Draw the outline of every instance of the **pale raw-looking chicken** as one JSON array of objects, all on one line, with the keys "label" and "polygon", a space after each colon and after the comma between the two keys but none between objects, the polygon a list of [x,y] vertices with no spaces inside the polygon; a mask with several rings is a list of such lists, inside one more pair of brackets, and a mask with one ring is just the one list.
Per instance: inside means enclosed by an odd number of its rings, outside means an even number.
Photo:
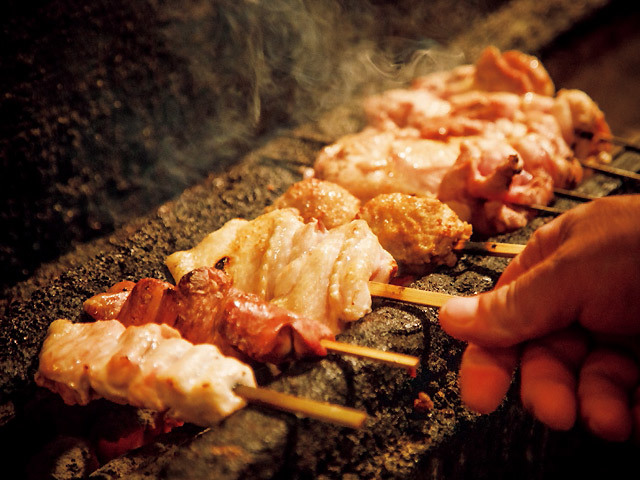
[{"label": "pale raw-looking chicken", "polygon": [[[211,343],[220,349],[223,354],[237,357],[244,361],[249,359],[261,362],[279,363],[295,358],[326,355],[326,350],[320,343],[323,338],[335,339],[328,328],[321,323],[293,313],[283,308],[260,299],[256,295],[239,291],[232,284],[232,279],[224,272],[213,267],[201,267],[184,274],[177,286],[157,279],[146,278],[136,282],[119,282],[104,293],[95,295],[84,302],[84,310],[96,320],[116,319],[126,326],[144,325],[149,323],[166,324],[178,330],[184,339],[196,344]],[[122,301],[119,308],[114,308],[110,298],[117,294]]]},{"label": "pale raw-looking chicken", "polygon": [[182,338],[178,331],[166,325],[151,324],[126,327],[115,319],[90,323],[73,323],[63,318],[53,322],[50,326],[39,357],[39,366],[35,379],[37,384],[58,393],[66,403],[85,405],[96,398],[104,398],[117,403],[164,412],[171,418],[209,427],[244,406],[246,401],[234,393],[233,388],[239,384],[254,387],[256,383],[251,368],[234,358],[225,357],[215,346],[207,344],[194,345]]},{"label": "pale raw-looking chicken", "polygon": [[[557,186],[568,187],[579,182],[583,176],[578,160],[593,156],[598,157],[608,149],[607,144],[599,140],[610,135],[603,113],[587,95],[578,90],[561,90],[556,97],[543,96],[533,93],[522,95],[504,92],[485,92],[476,90],[455,95],[446,102],[449,107],[442,115],[426,116],[421,105],[427,92],[403,90],[391,90],[369,99],[365,106],[372,125],[380,129],[405,131],[409,129],[416,131],[420,138],[447,141],[466,139],[473,140],[478,137],[504,141],[517,149],[522,156],[527,170],[534,170],[541,167],[552,176]],[[595,140],[587,140],[574,133],[578,131],[594,134]],[[537,150],[530,146],[540,144]]]},{"label": "pale raw-looking chicken", "polygon": [[[528,212],[523,209],[505,207],[513,214],[502,218],[482,218],[483,202],[500,202],[512,201],[532,203],[547,203],[553,194],[553,183],[547,172],[541,171],[535,176],[524,170],[522,158],[514,148],[504,141],[478,137],[458,137],[445,141],[429,140],[409,136],[405,128],[398,138],[394,130],[380,131],[372,129],[366,129],[359,133],[346,136],[322,151],[317,158],[314,168],[317,177],[327,181],[339,183],[364,203],[381,194],[394,193],[436,197],[451,207],[463,221],[472,223],[474,230],[480,233],[495,233],[517,228],[527,223]],[[454,181],[450,180],[452,170],[464,171],[466,175],[457,175]],[[473,151],[479,155],[470,156],[461,154],[470,149],[470,143]],[[536,188],[526,188],[534,183]],[[543,176],[544,182],[538,179]]]},{"label": "pale raw-looking chicken", "polygon": [[415,196],[398,193],[378,195],[363,205],[358,216],[366,221],[381,243],[388,250],[407,273],[424,271],[426,265],[454,265],[458,259],[452,250],[455,244],[470,238],[472,231],[471,225],[460,220],[453,210],[435,198]]},{"label": "pale raw-looking chicken", "polygon": [[275,200],[266,210],[267,212],[282,208],[295,208],[306,222],[316,218],[326,229],[331,229],[349,222],[356,217],[361,204],[360,200],[343,187],[335,183],[321,181],[314,178],[309,178],[295,183],[282,195]]},{"label": "pale raw-looking chicken", "polygon": [[[539,176],[532,176],[522,170],[522,160],[515,150],[503,143],[487,142],[494,143],[493,148],[481,148],[475,143],[462,143],[461,153],[455,164],[445,175],[439,187],[438,198],[453,209],[460,218],[472,223],[474,231],[486,234],[508,231],[525,226],[530,219],[531,211],[510,207],[506,202],[512,202],[528,204],[546,204],[550,198],[553,183],[550,177],[542,172]],[[522,181],[522,188],[518,187]]]},{"label": "pale raw-looking chicken", "polygon": [[[301,216],[306,223],[317,218],[327,224],[338,226],[347,223],[357,217],[365,220],[378,239],[383,248],[389,252],[405,272],[417,272],[425,270],[429,265],[454,264],[457,258],[452,249],[457,242],[468,239],[471,234],[471,225],[460,220],[452,209],[435,198],[419,196],[401,193],[381,194],[366,202],[362,207],[353,208],[361,202],[346,190],[332,182],[311,178],[295,183],[280,197],[272,204],[281,208],[302,208]],[[332,192],[338,192],[342,201],[351,206],[347,211],[329,200],[333,198]]]},{"label": "pale raw-looking chicken", "polygon": [[[513,51],[501,53],[494,47],[488,47],[474,65],[464,65],[445,72],[438,72],[415,80],[410,88],[390,90],[368,98],[364,105],[369,124],[362,132],[345,136],[319,153],[314,168],[316,177],[338,183],[365,202],[379,193],[403,192],[422,195],[433,194],[450,205],[464,220],[472,222],[476,232],[491,234],[514,229],[527,222],[530,215],[516,204],[546,204],[552,199],[554,187],[572,188],[582,180],[582,168],[578,159],[608,160],[610,146],[601,140],[610,137],[611,132],[600,109],[585,93],[577,90],[560,90],[554,98],[555,87],[544,67],[535,57]],[[477,178],[494,176],[486,167],[491,165],[501,168],[498,176],[506,180],[500,195],[492,189],[490,197],[481,196],[485,190],[464,182],[462,172],[467,172],[466,179],[473,183]],[[510,168],[514,164],[511,151],[519,156],[518,168]]]},{"label": "pale raw-looking chicken", "polygon": [[454,95],[474,90],[507,92],[519,94],[531,92],[552,97],[555,91],[553,82],[543,65],[536,57],[517,51],[508,51],[502,52],[494,46],[488,46],[483,51],[480,56],[473,65],[462,65],[447,71],[438,72],[414,79],[412,87],[421,90],[429,91],[441,98],[446,99]]},{"label": "pale raw-looking chicken", "polygon": [[397,264],[391,255],[384,250],[364,220],[355,220],[329,231],[314,220],[306,224],[293,207],[265,213],[253,220],[233,219],[218,230],[208,235],[195,247],[186,251],[175,252],[166,259],[166,263],[176,281],[190,271],[203,266],[212,266],[224,259],[224,269],[232,278],[237,288],[293,312],[324,323],[334,335],[340,332],[346,322],[358,320],[371,310],[371,298],[367,284],[371,280],[387,283],[397,269]]},{"label": "pale raw-looking chicken", "polygon": [[326,147],[319,153],[314,165],[315,176],[320,179],[339,184],[364,203],[379,194],[397,192],[421,195],[436,195],[442,178],[455,162],[459,155],[459,141],[446,142],[421,139],[414,130],[407,129],[397,130],[382,130],[367,128],[360,132],[345,136],[333,144]]}]

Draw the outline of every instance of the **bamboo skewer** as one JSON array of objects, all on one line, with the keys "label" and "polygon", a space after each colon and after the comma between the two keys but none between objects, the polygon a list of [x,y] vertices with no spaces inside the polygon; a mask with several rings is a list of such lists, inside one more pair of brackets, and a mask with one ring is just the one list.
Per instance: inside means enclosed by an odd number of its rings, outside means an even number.
[{"label": "bamboo skewer", "polygon": [[468,252],[472,253],[475,252],[492,256],[507,257],[511,258],[517,255],[524,249],[525,245],[520,244],[516,244],[493,242],[481,242],[461,241],[454,245],[452,250],[463,252]]},{"label": "bamboo skewer", "polygon": [[555,215],[559,215],[565,212],[567,210],[548,206],[544,205],[532,204],[523,204],[511,202],[511,204],[515,206],[537,211],[543,213],[551,214]]},{"label": "bamboo skewer", "polygon": [[425,306],[440,307],[447,301],[456,297],[453,295],[437,292],[426,291],[412,288],[371,281],[368,283],[370,294],[374,296],[389,298]]},{"label": "bamboo skewer", "polygon": [[351,428],[358,429],[362,427],[368,415],[365,412],[355,409],[324,402],[293,396],[265,388],[259,388],[242,385],[237,385],[234,389],[235,393],[249,402],[264,405],[292,413]]},{"label": "bamboo skewer", "polygon": [[580,163],[585,167],[607,174],[630,179],[637,181],[640,181],[640,174],[631,171],[618,168],[614,167],[604,164],[598,164],[591,162],[584,162],[584,161]]},{"label": "bamboo skewer", "polygon": [[411,372],[415,371],[419,363],[419,358],[414,356],[380,350],[362,346],[338,342],[326,339],[322,339],[320,344],[328,350],[333,352],[365,358],[382,362],[394,366],[406,368]]},{"label": "bamboo skewer", "polygon": [[571,190],[568,190],[560,188],[554,188],[554,195],[560,196],[574,200],[579,201],[591,201],[597,198],[599,198],[591,195],[585,194]]},{"label": "bamboo skewer", "polygon": [[[636,152],[640,152],[640,146],[634,144],[622,138],[614,136],[610,136],[597,139],[599,143],[609,143],[613,145],[619,146],[627,150]],[[585,139],[592,140],[594,136],[594,132],[585,131],[577,129],[575,130],[575,134],[580,137]]]}]

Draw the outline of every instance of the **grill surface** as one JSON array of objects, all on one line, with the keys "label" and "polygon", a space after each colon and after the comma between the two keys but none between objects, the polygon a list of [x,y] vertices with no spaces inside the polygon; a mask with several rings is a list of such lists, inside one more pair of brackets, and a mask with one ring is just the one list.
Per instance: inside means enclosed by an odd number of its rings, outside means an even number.
[{"label": "grill surface", "polygon": [[[516,384],[496,414],[479,417],[465,410],[458,398],[455,375],[462,346],[438,330],[436,310],[378,300],[375,311],[347,331],[340,340],[421,356],[421,367],[415,380],[393,368],[332,354],[318,362],[299,362],[276,378],[267,370],[256,371],[261,382],[281,391],[365,409],[371,418],[363,431],[348,430],[250,405],[211,429],[201,430],[188,425],[159,438],[153,444],[103,465],[91,477],[103,479],[128,478],[339,478],[547,478],[565,475],[624,477],[628,468],[637,467],[637,446],[610,444],[589,436],[578,427],[567,433],[549,432],[519,407]],[[323,144],[360,128],[362,120],[356,104],[347,104],[313,123],[283,132],[246,156],[224,174],[215,174],[148,216],[140,218],[106,238],[81,246],[12,291],[12,301],[7,304],[0,334],[0,433],[4,471],[18,478],[27,471],[39,479],[43,470],[60,472],[56,478],[80,478],[83,466],[96,466],[83,441],[104,423],[145,421],[130,410],[101,401],[87,408],[63,407],[56,396],[36,388],[32,380],[37,364],[37,355],[48,325],[56,318],[80,319],[83,300],[122,279],[170,278],[162,263],[167,254],[190,247],[233,216],[253,218],[300,176],[300,167],[309,166]],[[416,287],[466,295],[491,288],[507,261],[503,259],[465,255],[453,269],[442,268],[419,280]],[[581,192],[600,195],[639,192],[638,184],[596,174],[579,187]],[[501,47],[517,46],[531,52],[543,49],[535,35],[514,41],[513,30],[497,28],[505,40]],[[540,217],[525,229],[493,239],[521,243],[550,217]],[[616,165],[633,170],[640,170],[640,155],[624,152],[616,157]],[[422,413],[413,410],[413,401],[423,391],[435,401],[433,410]],[[556,207],[568,207],[574,203],[558,199]],[[532,6],[537,2],[512,2],[517,6]],[[472,45],[476,38],[470,31],[465,41]]]},{"label": "grill surface", "polygon": [[[277,390],[367,410],[371,417],[363,431],[352,431],[252,406],[240,411],[218,426],[202,431],[186,426],[139,451],[108,463],[92,475],[96,478],[272,478],[275,474],[288,478],[333,478],[339,474],[370,478],[456,478],[473,474],[474,478],[517,475],[533,478],[560,473],[575,461],[588,472],[610,472],[635,461],[636,450],[630,446],[608,445],[581,433],[580,428],[567,434],[550,433],[521,410],[513,393],[496,414],[477,418],[459,404],[455,374],[461,346],[438,330],[436,311],[382,300],[373,313],[342,335],[341,340],[420,356],[422,365],[415,380],[397,369],[332,354],[318,362],[296,364],[279,378],[271,378],[267,371],[257,371],[259,378]],[[51,411],[57,399],[43,391],[34,392],[32,380],[38,353],[48,322],[57,317],[79,318],[82,300],[122,279],[136,279],[146,276],[169,278],[162,261],[168,253],[191,246],[205,234],[235,216],[254,217],[299,176],[299,167],[311,164],[319,144],[305,140],[311,133],[303,128],[284,135],[252,153],[226,175],[211,177],[126,232],[120,232],[96,246],[97,251],[76,259],[77,264],[24,302],[13,303],[0,337],[3,345],[2,401],[6,412],[13,408],[13,419],[4,426],[5,438],[13,438],[12,458],[30,458],[37,436],[49,434],[27,418],[31,413]],[[467,295],[490,288],[506,264],[506,259],[464,255],[453,269],[440,269],[418,281],[417,287]],[[358,127],[358,116],[346,110],[335,112],[336,116],[312,127],[313,135],[328,138]],[[632,187],[615,179],[595,175],[581,186],[584,193],[617,193]],[[532,230],[546,220],[541,216],[525,229],[495,240],[524,242]],[[413,401],[423,391],[434,400],[434,409],[423,414],[413,410]],[[615,160],[620,166],[640,168],[640,155],[625,153]],[[594,461],[608,450],[617,460],[605,467]],[[102,404],[91,412],[98,417],[109,415],[109,406]],[[67,408],[68,419],[81,414]],[[564,207],[572,203],[559,199],[556,206]]]}]

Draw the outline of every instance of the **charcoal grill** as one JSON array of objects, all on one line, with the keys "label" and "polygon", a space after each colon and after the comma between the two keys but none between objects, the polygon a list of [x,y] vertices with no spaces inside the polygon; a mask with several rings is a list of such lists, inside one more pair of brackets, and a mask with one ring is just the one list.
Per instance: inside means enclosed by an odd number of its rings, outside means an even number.
[{"label": "charcoal grill", "polygon": [[[204,235],[235,216],[253,218],[300,176],[302,167],[310,166],[319,148],[343,134],[358,130],[363,122],[357,102],[345,102],[312,122],[281,130],[243,155],[224,172],[214,173],[147,215],[139,216],[107,236],[82,245],[8,291],[0,337],[0,424],[3,471],[11,477],[116,479],[121,478],[223,479],[270,478],[494,478],[555,478],[563,475],[620,478],[637,466],[638,448],[631,444],[611,444],[592,437],[578,426],[570,432],[551,432],[534,420],[519,406],[516,383],[496,413],[481,417],[466,410],[459,400],[456,375],[462,344],[445,335],[437,325],[437,310],[387,300],[375,302],[374,312],[345,332],[339,340],[420,356],[422,365],[415,379],[387,366],[333,354],[317,362],[298,362],[277,375],[266,369],[256,371],[259,381],[277,390],[366,410],[371,417],[363,430],[356,431],[251,405],[207,430],[188,425],[153,438],[148,444],[110,462],[96,457],[90,442],[115,425],[148,423],[147,413],[100,401],[83,408],[63,406],[56,396],[35,387],[32,379],[37,365],[37,354],[49,323],[56,318],[81,319],[81,301],[123,279],[170,278],[162,262],[169,253],[191,247]],[[500,48],[518,48],[560,59],[571,39],[560,36],[566,28],[554,28],[555,36],[534,35],[513,25],[513,14],[536,2],[507,2],[505,9],[497,10],[480,26],[456,37],[471,52],[480,31],[495,30],[495,42]],[[439,268],[416,282],[415,287],[465,295],[490,289],[508,260],[464,254],[454,268]],[[600,196],[640,191],[638,183],[595,173],[578,188],[582,193]],[[607,2],[587,2],[566,12],[568,23],[594,26],[591,14]],[[525,228],[492,240],[524,243],[532,232],[551,217],[542,215]],[[620,148],[613,159],[616,167],[640,171],[640,154]],[[416,411],[412,403],[423,391],[434,401],[433,409]],[[560,197],[553,206],[566,209],[577,203]],[[506,29],[502,15],[511,8],[512,21]]]}]

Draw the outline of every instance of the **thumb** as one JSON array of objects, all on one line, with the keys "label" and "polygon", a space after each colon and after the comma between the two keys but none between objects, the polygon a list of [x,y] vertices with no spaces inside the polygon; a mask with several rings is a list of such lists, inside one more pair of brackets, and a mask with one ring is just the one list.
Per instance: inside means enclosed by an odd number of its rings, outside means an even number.
[{"label": "thumb", "polygon": [[530,339],[539,337],[567,326],[577,317],[577,310],[568,299],[576,298],[566,291],[567,280],[555,270],[553,263],[543,263],[537,265],[512,282],[485,293],[470,297],[460,297],[449,300],[439,311],[439,320],[442,328],[453,337],[487,347],[508,347]]}]

